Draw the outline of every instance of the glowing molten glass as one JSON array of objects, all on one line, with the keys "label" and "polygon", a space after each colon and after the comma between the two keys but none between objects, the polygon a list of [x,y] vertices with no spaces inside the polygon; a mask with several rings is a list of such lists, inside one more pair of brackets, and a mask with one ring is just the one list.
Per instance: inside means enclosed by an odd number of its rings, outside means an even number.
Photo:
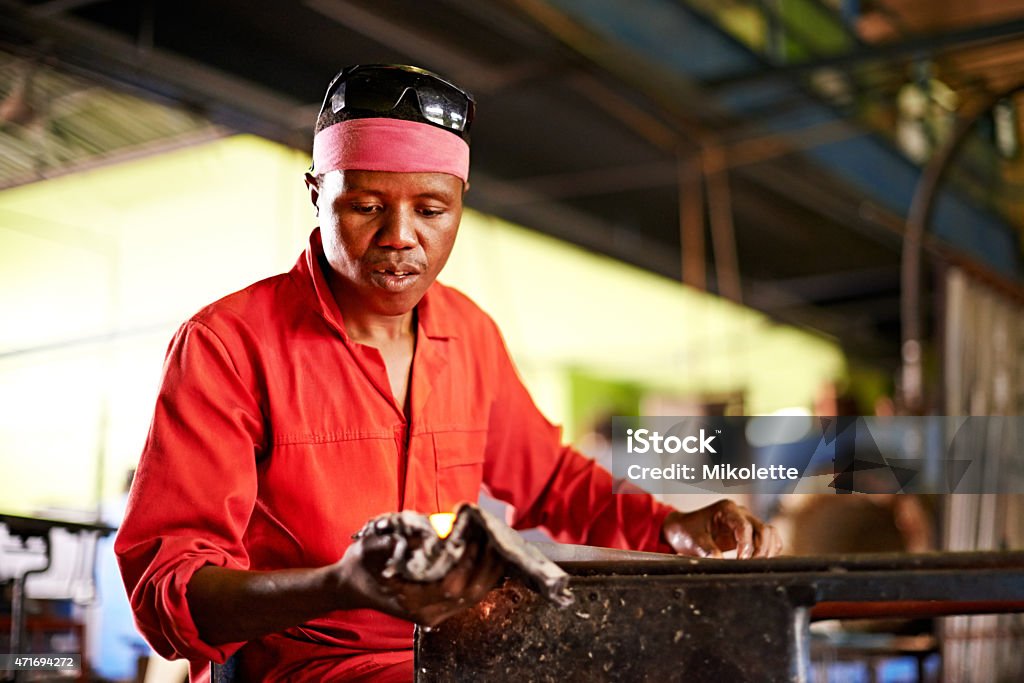
[{"label": "glowing molten glass", "polygon": [[434,513],[429,516],[429,520],[431,524],[440,538],[446,538],[451,532],[455,518],[454,513]]}]

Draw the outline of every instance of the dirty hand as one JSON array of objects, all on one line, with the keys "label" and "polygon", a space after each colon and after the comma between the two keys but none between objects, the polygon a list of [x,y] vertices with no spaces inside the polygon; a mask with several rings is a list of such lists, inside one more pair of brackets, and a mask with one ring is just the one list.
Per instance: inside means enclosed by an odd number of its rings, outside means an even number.
[{"label": "dirty hand", "polygon": [[708,506],[688,513],[673,511],[666,518],[662,531],[664,539],[680,555],[721,558],[723,552],[735,549],[737,558],[770,557],[779,554],[782,549],[781,537],[772,526],[764,524],[746,508],[728,500],[722,500]]},{"label": "dirty hand", "polygon": [[411,581],[396,576],[384,578],[382,571],[393,550],[393,539],[372,536],[358,539],[351,545],[335,567],[337,579],[343,588],[345,609],[366,608],[373,609],[426,626],[433,626],[480,601],[504,577],[506,570],[505,560],[492,549],[485,539],[469,542],[461,559],[438,581],[424,582]]}]

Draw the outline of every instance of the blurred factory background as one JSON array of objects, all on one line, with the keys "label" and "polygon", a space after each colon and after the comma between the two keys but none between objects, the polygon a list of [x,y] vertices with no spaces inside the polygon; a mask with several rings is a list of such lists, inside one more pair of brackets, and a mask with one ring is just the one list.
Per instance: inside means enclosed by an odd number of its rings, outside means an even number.
[{"label": "blurred factory background", "polygon": [[[302,183],[323,88],[341,66],[353,63],[412,63],[443,73],[473,92],[478,103],[468,208],[456,249],[441,279],[464,290],[495,317],[539,406],[583,448],[595,448],[600,423],[612,414],[872,414],[1021,415],[1024,411],[1024,162],[1021,151],[1024,74],[1024,0],[427,0],[205,0],[0,0],[0,512],[96,521],[117,502],[146,434],[166,344],[185,317],[215,298],[292,266],[316,221]],[[1021,680],[1022,621],[1005,616],[947,619],[919,658],[951,681]],[[989,495],[927,502],[934,547],[953,550],[1022,548],[1024,506],[1014,497]],[[872,667],[866,654],[858,664],[832,657],[834,680],[919,680],[919,672]],[[68,583],[40,584],[35,598],[66,597]],[[69,597],[89,603],[95,591],[86,588]]]}]

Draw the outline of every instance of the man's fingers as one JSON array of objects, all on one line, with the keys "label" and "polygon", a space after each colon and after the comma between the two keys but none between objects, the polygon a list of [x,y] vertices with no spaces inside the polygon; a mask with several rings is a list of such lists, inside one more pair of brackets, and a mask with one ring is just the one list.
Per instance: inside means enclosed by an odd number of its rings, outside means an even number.
[{"label": "man's fingers", "polygon": [[473,576],[468,586],[470,595],[468,596],[472,602],[476,602],[483,598],[499,581],[505,573],[506,562],[503,557],[488,546],[484,546],[477,562],[474,566]]},{"label": "man's fingers", "polygon": [[755,524],[753,536],[754,548],[752,557],[759,558],[768,557],[768,542],[770,542],[772,533],[770,528],[760,524]]},{"label": "man's fingers", "polygon": [[505,573],[505,560],[495,552],[484,535],[468,542],[462,556],[440,580],[428,582],[417,582],[404,579],[399,576],[383,577],[384,570],[394,550],[395,539],[371,535],[360,539],[347,550],[341,562],[351,564],[359,580],[359,585],[368,605],[380,611],[427,625],[435,625],[481,600],[498,582]]},{"label": "man's fingers", "polygon": [[737,559],[749,559],[754,553],[754,527],[751,521],[751,517],[745,508],[732,504],[725,507],[721,512],[720,523],[724,524],[729,533],[729,537],[735,546]]},{"label": "man's fingers", "polygon": [[662,528],[663,537],[676,553],[683,555],[720,558],[723,550],[736,550],[736,557],[742,559],[754,557],[770,557],[780,553],[782,548],[781,538],[776,530],[769,525],[765,525],[747,509],[729,500],[722,500],[690,513],[673,511],[668,514]]},{"label": "man's fingers", "polygon": [[471,583],[475,567],[478,563],[479,547],[475,544],[471,544],[464,552],[459,560],[441,580],[444,591],[444,598],[450,598],[457,597],[463,594]]},{"label": "man's fingers", "polygon": [[769,557],[770,553],[773,535],[773,529],[769,526],[761,524],[758,522],[753,522],[753,537],[754,549],[752,557],[759,558]]},{"label": "man's fingers", "polygon": [[379,576],[386,566],[394,551],[396,541],[394,537],[388,536],[371,535],[363,538],[357,542],[360,555],[360,562],[372,575]]},{"label": "man's fingers", "polygon": [[483,588],[486,592],[490,588],[489,584],[494,580],[493,575],[496,569],[495,553],[485,546],[482,550],[472,568],[472,574],[468,586],[476,590]]},{"label": "man's fingers", "polygon": [[754,521],[754,542],[755,546],[754,557],[763,558],[773,557],[781,553],[782,547],[782,541],[781,536],[777,530],[772,526]]},{"label": "man's fingers", "polygon": [[702,557],[721,558],[723,554],[710,533],[702,532],[692,536],[692,548],[698,556]]},{"label": "man's fingers", "polygon": [[718,511],[710,507],[691,513],[681,513],[673,510],[667,517],[663,529],[663,534],[666,542],[677,554],[696,557],[706,557],[721,558],[721,550],[715,539],[715,526],[714,517]]},{"label": "man's fingers", "polygon": [[781,533],[773,527],[769,527],[772,529],[774,544],[771,552],[771,556],[776,556],[781,554],[783,550],[784,545]]},{"label": "man's fingers", "polygon": [[469,606],[478,601],[493,588],[504,573],[506,561],[485,542],[468,547],[460,560],[442,580],[444,591],[444,598],[460,606]]}]

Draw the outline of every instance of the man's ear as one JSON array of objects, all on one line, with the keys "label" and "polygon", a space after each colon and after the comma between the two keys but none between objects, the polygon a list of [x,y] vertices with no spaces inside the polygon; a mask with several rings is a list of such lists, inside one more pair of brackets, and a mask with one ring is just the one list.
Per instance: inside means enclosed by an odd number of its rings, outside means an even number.
[{"label": "man's ear", "polygon": [[318,214],[319,206],[318,208],[319,186],[318,179],[311,174],[308,171],[304,176],[304,181],[306,186],[310,193],[310,199]]}]

